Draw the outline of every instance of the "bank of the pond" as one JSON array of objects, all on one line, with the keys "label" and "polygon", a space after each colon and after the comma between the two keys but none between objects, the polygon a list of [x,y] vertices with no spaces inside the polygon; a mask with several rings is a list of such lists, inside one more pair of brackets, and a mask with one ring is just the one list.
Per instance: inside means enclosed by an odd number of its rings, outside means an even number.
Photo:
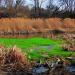
[{"label": "bank of the pond", "polygon": [[[30,59],[34,58],[38,58],[42,59],[43,57],[47,57],[51,56],[49,57],[54,56],[62,56],[66,57],[72,54],[75,54],[75,52],[70,52],[64,51],[61,47],[63,40],[56,40],[44,38],[32,38],[24,39],[20,39],[16,38],[18,39],[14,38],[16,39],[8,38],[0,38],[0,44],[6,46],[6,47],[10,47],[15,45],[23,50],[23,52],[27,52]],[[51,47],[49,51],[49,49],[47,50],[43,48],[42,48],[39,50],[35,50],[35,47],[39,47],[38,48],[41,46],[52,46],[52,49]]]}]

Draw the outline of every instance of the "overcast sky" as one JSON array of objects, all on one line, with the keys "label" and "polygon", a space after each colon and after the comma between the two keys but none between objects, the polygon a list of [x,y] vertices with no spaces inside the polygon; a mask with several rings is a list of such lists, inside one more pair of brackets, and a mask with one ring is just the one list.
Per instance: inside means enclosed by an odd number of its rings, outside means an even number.
[{"label": "overcast sky", "polygon": [[[29,5],[32,6],[30,5],[34,3],[32,1],[34,0],[24,0],[26,1],[26,5]],[[44,3],[43,3],[42,7],[46,8],[47,3],[48,5],[48,0]],[[54,4],[57,5],[58,0],[54,0]]]}]

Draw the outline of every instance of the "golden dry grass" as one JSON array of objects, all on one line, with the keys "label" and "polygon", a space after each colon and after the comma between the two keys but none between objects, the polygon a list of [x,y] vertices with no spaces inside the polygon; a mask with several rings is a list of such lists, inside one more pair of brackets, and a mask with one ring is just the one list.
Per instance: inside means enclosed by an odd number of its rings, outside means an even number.
[{"label": "golden dry grass", "polygon": [[0,31],[12,32],[13,31],[17,32],[18,31],[22,31],[35,32],[46,32],[50,30],[57,30],[68,31],[66,30],[72,31],[70,30],[74,31],[75,29],[75,19],[73,19],[67,18],[63,20],[59,18],[55,18],[43,19],[35,19],[21,18],[4,18],[6,19],[3,18],[1,19],[0,20]]},{"label": "golden dry grass", "polygon": [[16,47],[16,46],[11,47],[13,48],[7,48],[3,46],[0,46],[0,70],[7,71],[10,66],[10,69],[17,71],[17,70],[21,71],[19,70],[29,70],[29,69],[31,66],[29,62],[26,54],[22,52],[22,50],[21,49]]}]

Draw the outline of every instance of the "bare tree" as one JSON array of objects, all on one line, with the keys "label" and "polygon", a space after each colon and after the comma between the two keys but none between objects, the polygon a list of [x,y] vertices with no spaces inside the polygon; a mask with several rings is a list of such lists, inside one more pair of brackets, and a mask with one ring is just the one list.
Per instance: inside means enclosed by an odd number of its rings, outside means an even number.
[{"label": "bare tree", "polygon": [[74,0],[74,4],[73,2],[74,8],[74,13],[75,11],[75,0]]},{"label": "bare tree", "polygon": [[16,0],[15,8],[16,7],[17,8],[23,5],[24,5],[25,1],[26,0]]},{"label": "bare tree", "polygon": [[12,7],[13,7],[14,3],[14,0],[4,0],[5,2],[5,4],[8,9]]},{"label": "bare tree", "polygon": [[[14,4],[14,0],[2,0],[4,4],[3,8],[4,7],[5,8],[4,13],[3,11],[4,16],[12,16],[13,12],[14,12],[13,9]],[[7,15],[7,13],[8,13],[8,14]]]},{"label": "bare tree", "polygon": [[4,0],[0,0],[0,7],[2,7],[3,3]]},{"label": "bare tree", "polygon": [[39,17],[41,13],[41,9],[42,5],[46,0],[31,0],[34,2],[34,6],[35,16]]},{"label": "bare tree", "polygon": [[1,2],[3,0],[0,0],[0,4]]},{"label": "bare tree", "polygon": [[18,13],[20,8],[25,4],[25,0],[16,0],[15,7],[16,16],[17,16],[17,12]]},{"label": "bare tree", "polygon": [[48,0],[48,4],[47,8],[49,17],[52,15],[54,7],[53,2],[53,0]]},{"label": "bare tree", "polygon": [[61,2],[62,3],[63,3],[66,11],[73,11],[74,9],[72,8],[75,8],[74,1],[75,3],[75,0],[60,0]]}]

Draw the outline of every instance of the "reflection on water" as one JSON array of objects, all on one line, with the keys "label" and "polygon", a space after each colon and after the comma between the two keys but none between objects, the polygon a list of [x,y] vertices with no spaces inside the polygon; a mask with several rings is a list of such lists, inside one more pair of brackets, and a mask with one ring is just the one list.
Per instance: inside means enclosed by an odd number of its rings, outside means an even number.
[{"label": "reflection on water", "polygon": [[37,33],[25,34],[19,34],[9,35],[11,34],[7,35],[0,35],[0,37],[13,38],[27,38],[38,37],[49,38],[53,38],[55,34],[53,34],[49,32],[44,32],[46,33]]},{"label": "reflection on water", "polygon": [[34,75],[40,75],[38,74],[43,75],[43,74],[48,75],[46,74],[45,73],[49,71],[49,69],[41,65],[42,66],[40,66],[36,68],[37,67],[33,68],[33,71],[32,71]]},{"label": "reflection on water", "polygon": [[52,49],[52,46],[50,45],[43,45],[41,46],[35,47],[34,50],[42,50],[40,49],[48,50]]},{"label": "reflection on water", "polygon": [[71,65],[67,67],[66,70],[70,73],[75,74],[75,66],[73,65]]}]

